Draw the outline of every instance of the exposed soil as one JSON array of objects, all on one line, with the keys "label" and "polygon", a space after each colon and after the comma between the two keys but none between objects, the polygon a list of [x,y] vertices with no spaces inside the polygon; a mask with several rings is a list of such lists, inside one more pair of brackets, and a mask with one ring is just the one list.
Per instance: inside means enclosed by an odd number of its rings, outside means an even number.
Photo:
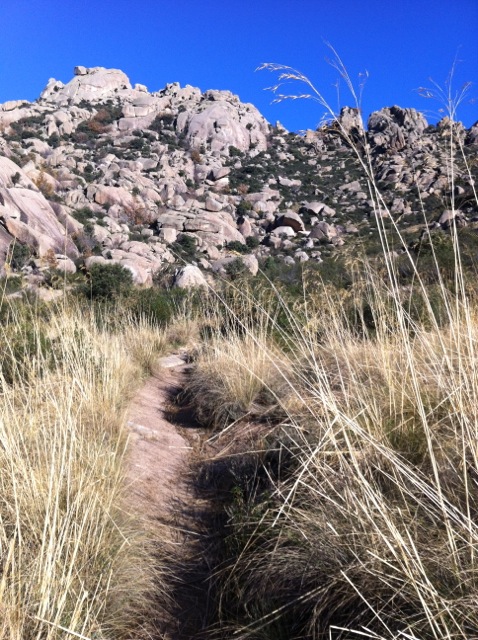
[{"label": "exposed soil", "polygon": [[186,640],[211,637],[229,637],[221,635],[217,578],[224,560],[224,541],[228,526],[224,503],[230,500],[231,489],[244,481],[243,494],[256,491],[261,481],[257,469],[263,437],[270,431],[270,427],[242,423],[235,425],[234,433],[212,434],[197,425],[192,411],[179,401],[189,368],[184,356],[177,355],[159,360],[158,366],[133,399],[128,414],[128,427],[130,434],[127,474],[128,488],[128,509],[143,521],[143,527],[152,543],[157,545],[158,564],[167,583],[169,603],[159,588],[156,608],[150,621],[152,640]]},{"label": "exposed soil", "polygon": [[[209,445],[207,454],[201,452],[208,433],[195,421],[194,414],[179,398],[189,371],[186,354],[177,354],[159,360],[156,368],[137,393],[130,405],[127,425],[130,432],[127,469],[127,509],[140,519],[155,552],[160,573],[157,593],[152,595],[152,614],[147,626],[153,640],[183,640],[202,637],[215,618],[214,565],[217,544],[222,541],[222,531],[215,521],[217,492],[204,491],[197,473],[198,464],[212,453]],[[167,581],[167,595],[159,584],[160,580]]]},{"label": "exposed soil", "polygon": [[127,425],[130,432],[128,467],[127,473],[130,499],[135,512],[143,519],[147,529],[156,528],[158,523],[167,524],[169,530],[174,533],[173,525],[183,502],[187,497],[187,489],[186,476],[192,447],[171,421],[171,412],[172,400],[182,386],[187,367],[186,361],[182,357],[174,355],[160,360],[156,369],[135,396],[129,408]]}]

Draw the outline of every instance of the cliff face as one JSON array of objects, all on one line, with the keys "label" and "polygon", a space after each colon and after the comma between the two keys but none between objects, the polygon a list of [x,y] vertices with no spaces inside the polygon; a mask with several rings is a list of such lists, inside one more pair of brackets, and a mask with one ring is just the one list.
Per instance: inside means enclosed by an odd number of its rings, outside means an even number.
[{"label": "cliff face", "polygon": [[[53,265],[73,273],[81,262],[87,268],[97,262],[119,263],[131,270],[136,284],[151,284],[153,276],[185,257],[204,271],[222,273],[241,255],[245,267],[254,273],[262,259],[271,257],[287,264],[326,260],[345,250],[376,251],[377,217],[392,217],[407,243],[417,243],[426,227],[446,231],[453,219],[460,225],[476,228],[478,213],[473,184],[477,174],[478,124],[469,130],[444,118],[437,126],[429,126],[423,114],[395,106],[371,114],[365,131],[357,111],[346,107],[334,123],[299,136],[269,125],[253,105],[245,104],[228,91],[205,91],[173,83],[154,93],[141,84],[132,87],[125,73],[115,69],[76,67],[73,79],[65,85],[51,78],[37,102],[11,101],[0,106],[0,265],[10,264],[27,277],[37,277]],[[381,194],[379,200],[371,193],[365,171],[373,171]],[[23,246],[26,259],[11,261],[12,249],[17,252]],[[451,168],[456,179],[450,184]]]}]

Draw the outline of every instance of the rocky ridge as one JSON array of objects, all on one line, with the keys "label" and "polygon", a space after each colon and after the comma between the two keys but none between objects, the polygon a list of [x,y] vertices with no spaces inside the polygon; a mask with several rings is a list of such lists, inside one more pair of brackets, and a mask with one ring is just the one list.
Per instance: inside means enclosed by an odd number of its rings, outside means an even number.
[{"label": "rocky ridge", "polygon": [[[278,124],[271,127],[253,105],[243,103],[229,91],[205,91],[173,83],[154,93],[141,84],[132,85],[124,72],[115,69],[75,67],[73,80],[64,84],[51,78],[37,102],[11,101],[0,105],[0,265],[3,274],[9,270],[21,272],[26,279],[41,283],[44,272],[55,268],[70,274],[97,263],[118,263],[130,271],[136,284],[150,286],[154,278],[189,263],[189,267],[176,278],[181,287],[206,284],[205,274],[233,275],[244,268],[255,274],[263,260],[272,259],[289,266],[310,261],[320,263],[355,248],[374,254],[378,236],[377,217],[392,218],[411,247],[431,230],[446,232],[454,217],[459,226],[478,227],[478,213],[473,181],[477,179],[478,123],[469,129],[445,119],[433,127],[420,112],[395,106],[371,114],[365,131],[356,109],[344,108],[336,121],[303,135],[291,134]],[[383,200],[379,207],[373,202],[361,164],[369,156]],[[398,255],[404,248],[401,241],[391,245]],[[451,188],[449,178],[452,162],[456,178]],[[450,138],[453,134],[454,150],[450,153]]]}]

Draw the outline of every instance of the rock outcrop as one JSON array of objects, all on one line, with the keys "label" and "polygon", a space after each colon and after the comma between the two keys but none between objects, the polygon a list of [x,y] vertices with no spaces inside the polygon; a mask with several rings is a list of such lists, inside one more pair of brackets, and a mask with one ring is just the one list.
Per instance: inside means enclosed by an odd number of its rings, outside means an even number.
[{"label": "rock outcrop", "polygon": [[201,270],[196,265],[186,265],[177,272],[174,282],[174,287],[182,289],[199,288],[203,287],[207,289],[208,284]]},{"label": "rock outcrop", "polygon": [[368,138],[372,147],[376,147],[382,150],[400,151],[405,147],[413,147],[421,137],[428,124],[423,114],[420,113],[414,109],[403,109],[397,106],[393,106],[373,113],[368,120]]},{"label": "rock outcrop", "polygon": [[20,167],[7,158],[0,156],[0,252],[1,265],[3,268],[9,247],[13,249],[14,243],[27,244],[40,258],[47,255],[64,254],[71,258],[78,258],[79,252],[68,230],[59,220],[55,211],[52,206]]},{"label": "rock outcrop", "polygon": [[115,69],[108,69],[101,67],[87,68],[80,66],[74,68],[74,78],[65,84],[51,78],[40,96],[40,101],[59,105],[78,104],[83,101],[95,103],[116,97],[120,91],[131,90],[132,88],[128,78],[122,71]]},{"label": "rock outcrop", "polygon": [[[411,247],[422,237],[424,212],[432,231],[448,234],[451,227],[477,226],[478,210],[472,181],[477,181],[478,123],[466,131],[462,125],[445,118],[434,127],[417,110],[391,106],[370,115],[365,129],[360,111],[344,106],[336,120],[304,135],[289,134],[281,125],[271,127],[253,105],[245,104],[229,91],[204,91],[174,82],[155,92],[140,83],[133,86],[122,70],[77,66],[69,83],[50,80],[36,103],[14,99],[0,106],[0,269],[15,244],[28,249],[22,269],[40,278],[45,261],[70,274],[79,266],[88,270],[94,263],[119,264],[131,271],[135,284],[149,287],[157,274],[171,273],[170,264],[178,267],[175,286],[205,286],[204,272],[235,278],[243,269],[254,274],[267,257],[288,265],[336,260],[344,244],[352,247],[356,237],[377,243],[376,221],[392,218]],[[363,162],[372,169],[381,197],[379,202],[363,168]],[[456,151],[451,166],[450,143],[459,140],[467,161]],[[448,177],[452,167],[455,177],[453,195]],[[449,209],[452,194],[456,208]]]}]

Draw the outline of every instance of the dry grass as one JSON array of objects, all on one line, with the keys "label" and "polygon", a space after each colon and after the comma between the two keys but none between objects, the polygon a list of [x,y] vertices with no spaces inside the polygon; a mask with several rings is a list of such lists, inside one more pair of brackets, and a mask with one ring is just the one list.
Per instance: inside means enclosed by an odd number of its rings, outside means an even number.
[{"label": "dry grass", "polygon": [[[374,334],[358,336],[346,321],[339,300],[324,313],[309,308],[309,324],[301,326],[291,311],[288,327],[274,325],[267,310],[263,309],[265,320],[254,327],[244,319],[237,319],[244,335],[216,337],[203,344],[192,383],[199,410],[218,428],[248,414],[282,417],[283,446],[291,455],[283,457],[291,467],[261,495],[250,496],[250,504],[233,502],[228,511],[233,534],[229,538],[230,557],[221,574],[221,629],[240,638],[259,637],[354,637],[360,631],[368,637],[399,638],[473,638],[478,630],[476,552],[478,537],[476,522],[478,503],[477,416],[478,383],[477,372],[478,310],[470,305],[456,305],[445,327],[430,329],[413,324],[406,333],[399,331],[406,318],[396,319],[387,304],[377,308]],[[284,352],[283,333],[289,336]]]},{"label": "dry grass", "polygon": [[[49,312],[47,320],[32,311],[16,310],[18,316],[2,329],[4,346],[3,361],[7,360],[10,382],[3,381],[0,410],[0,638],[7,640],[49,639],[70,637],[115,638],[139,637],[155,576],[153,566],[141,533],[122,509],[122,464],[126,442],[122,428],[126,406],[162,338],[149,327],[142,326],[114,333],[98,329],[92,314],[72,307]],[[10,356],[15,356],[21,366],[12,371]]]},{"label": "dry grass", "polygon": [[[375,216],[383,245],[382,274],[377,274],[366,264],[360,280],[342,295],[319,282],[295,310],[279,300],[272,306],[244,296],[246,313],[239,311],[229,324],[241,327],[241,335],[228,344],[226,338],[206,343],[197,363],[195,395],[205,420],[207,411],[213,425],[220,426],[250,411],[263,389],[271,390],[273,413],[283,418],[278,430],[287,466],[275,476],[269,471],[269,489],[246,495],[231,491],[224,562],[219,573],[218,636],[241,638],[385,638],[470,640],[478,636],[478,573],[475,566],[478,543],[478,375],[478,309],[475,284],[465,280],[456,227],[450,228],[455,260],[455,280],[449,292],[436,262],[436,286],[432,294],[409,256],[414,277],[412,291],[402,289],[381,216]],[[341,131],[344,141],[354,148],[365,177],[375,212],[388,209],[374,176],[373,160],[364,136],[357,146],[322,95],[302,73],[282,65],[264,65],[280,74],[275,90],[290,80],[305,84],[307,94],[288,97],[316,99]],[[454,209],[454,153],[460,147],[454,139],[453,114],[450,110],[450,209]],[[360,92],[356,92],[341,60],[337,56],[334,65],[353,94],[360,114]],[[274,310],[279,305],[288,320],[278,322]],[[248,309],[255,309],[254,322],[249,321]],[[440,315],[433,311],[438,299]]]},{"label": "dry grass", "polygon": [[186,392],[194,406],[197,419],[217,429],[222,429],[239,420],[246,419],[267,419],[276,421],[282,415],[291,384],[292,370],[287,364],[289,359],[277,346],[270,335],[276,323],[272,313],[266,313],[260,303],[232,289],[232,299],[212,297],[205,304],[203,323],[203,339],[194,352],[195,367],[187,382]]}]

